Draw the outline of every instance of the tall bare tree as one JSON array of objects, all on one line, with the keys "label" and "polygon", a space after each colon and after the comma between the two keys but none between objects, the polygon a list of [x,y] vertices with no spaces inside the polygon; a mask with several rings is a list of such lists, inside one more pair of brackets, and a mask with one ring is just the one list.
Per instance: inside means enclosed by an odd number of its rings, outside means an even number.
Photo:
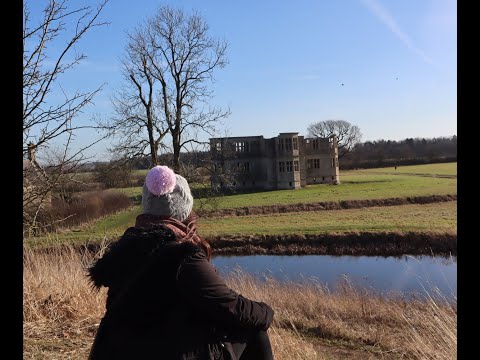
[{"label": "tall bare tree", "polygon": [[108,127],[114,133],[124,135],[119,148],[132,154],[150,151],[153,164],[157,164],[159,147],[168,146],[164,137],[168,133],[171,137],[171,151],[173,155],[173,168],[180,171],[180,152],[189,144],[202,142],[198,140],[198,132],[203,131],[213,136],[216,122],[229,115],[229,111],[211,105],[210,101],[213,95],[210,85],[214,82],[214,71],[227,65],[226,53],[227,45],[225,41],[213,38],[208,33],[209,27],[203,18],[196,12],[190,15],[181,10],[163,6],[154,14],[130,34],[129,41],[123,65],[124,76],[127,81],[126,87],[114,101],[117,112],[117,116],[109,121]]},{"label": "tall bare tree", "polygon": [[129,37],[125,55],[122,61],[122,70],[125,86],[116,93],[113,99],[114,111],[114,116],[105,122],[100,122],[101,126],[108,131],[108,135],[116,140],[112,150],[126,158],[132,159],[146,154],[150,155],[152,164],[158,164],[159,149],[165,148],[164,139],[168,132],[168,127],[162,116],[162,109],[160,95],[158,87],[159,83],[152,73],[152,66],[150,58],[151,47],[148,41],[148,36],[143,28],[137,28]]},{"label": "tall bare tree", "polygon": [[[24,168],[24,186],[30,191],[24,191],[24,221],[34,227],[39,212],[47,202],[49,192],[56,186],[64,174],[72,172],[83,158],[83,151],[101,139],[95,141],[74,153],[69,152],[75,131],[93,126],[75,123],[76,118],[87,105],[91,103],[95,95],[101,90],[101,86],[92,91],[83,91],[79,90],[69,95],[62,87],[60,81],[62,75],[73,68],[86,58],[85,54],[77,53],[75,47],[89,30],[107,23],[97,20],[108,0],[102,0],[97,7],[85,5],[73,9],[68,0],[47,0],[40,16],[31,16],[28,1],[24,2],[23,45],[23,148],[24,157],[29,157]],[[55,160],[55,164],[50,164],[48,172],[42,170],[34,155],[36,150],[52,146],[52,141],[57,141],[56,156],[50,160]],[[63,99],[58,100],[58,93],[63,93]],[[59,140],[63,141],[63,145],[59,145]]]},{"label": "tall bare tree", "polygon": [[326,138],[335,135],[337,139],[338,149],[339,154],[338,157],[340,159],[350,152],[351,152],[354,146],[361,141],[362,135],[358,126],[352,124],[344,120],[327,120],[310,124],[307,130],[310,137],[317,137]]}]

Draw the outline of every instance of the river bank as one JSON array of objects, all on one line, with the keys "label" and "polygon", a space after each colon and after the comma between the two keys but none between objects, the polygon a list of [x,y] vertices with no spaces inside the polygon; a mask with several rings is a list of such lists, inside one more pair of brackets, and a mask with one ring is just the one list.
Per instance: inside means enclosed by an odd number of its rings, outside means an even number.
[{"label": "river bank", "polygon": [[[457,234],[452,232],[348,232],[346,233],[304,234],[282,235],[228,235],[210,236],[204,237],[210,244],[215,255],[326,255],[381,256],[424,255],[447,256],[457,256]],[[116,239],[102,241],[87,241],[75,244],[56,243],[55,238],[35,246],[29,245],[25,248],[30,248],[39,253],[46,253],[58,248],[71,248],[81,251],[85,249],[95,252]]]},{"label": "river bank", "polygon": [[291,204],[256,206],[248,206],[233,208],[227,208],[215,210],[208,210],[206,209],[198,210],[199,215],[206,218],[213,217],[225,217],[238,216],[276,214],[297,212],[331,210],[354,209],[383,206],[395,206],[413,204],[429,204],[453,201],[457,201],[457,194],[448,194],[446,195],[434,195],[422,196],[400,197],[376,199],[347,200],[335,201],[310,202]]},{"label": "river bank", "polygon": [[349,233],[330,234],[266,235],[236,236],[219,236],[207,238],[213,249],[215,254],[222,255],[340,255],[377,256],[426,255],[433,255],[444,256],[457,255],[457,233],[415,232],[347,232]]}]

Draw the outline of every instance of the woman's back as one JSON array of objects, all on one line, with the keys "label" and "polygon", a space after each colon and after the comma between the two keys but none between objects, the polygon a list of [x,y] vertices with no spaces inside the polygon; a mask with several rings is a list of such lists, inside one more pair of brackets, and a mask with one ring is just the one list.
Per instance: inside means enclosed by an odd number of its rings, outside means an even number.
[{"label": "woman's back", "polygon": [[[140,214],[137,218],[135,227],[128,228],[120,239],[111,245],[106,253],[89,270],[90,279],[96,288],[106,286],[108,290],[105,315],[98,330],[90,356],[90,360],[107,359],[211,359],[235,358],[232,340],[244,345],[236,352],[242,352],[252,332],[266,331],[273,320],[273,311],[268,305],[245,298],[228,287],[209,262],[209,245],[196,235],[194,221],[180,220],[160,214]],[[271,352],[267,336],[267,350]]]}]

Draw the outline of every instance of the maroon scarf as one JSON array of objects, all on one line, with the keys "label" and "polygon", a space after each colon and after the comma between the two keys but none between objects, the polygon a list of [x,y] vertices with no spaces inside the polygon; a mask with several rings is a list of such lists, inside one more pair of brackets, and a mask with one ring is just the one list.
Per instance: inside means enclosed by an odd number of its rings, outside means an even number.
[{"label": "maroon scarf", "polygon": [[148,227],[154,225],[162,225],[167,227],[173,231],[176,236],[178,242],[188,241],[202,247],[206,252],[208,260],[210,261],[211,255],[211,246],[203,239],[197,235],[196,222],[197,216],[192,212],[189,217],[182,222],[172,217],[148,214],[141,214],[136,217],[135,227]]},{"label": "maroon scarf", "polygon": [[183,239],[194,240],[191,242],[197,243],[201,242],[196,232],[196,224],[195,218],[188,218],[183,222],[171,217],[165,216],[156,215],[148,214],[141,214],[136,217],[135,227],[147,227],[153,225],[163,225],[167,227],[172,230],[179,239]]}]

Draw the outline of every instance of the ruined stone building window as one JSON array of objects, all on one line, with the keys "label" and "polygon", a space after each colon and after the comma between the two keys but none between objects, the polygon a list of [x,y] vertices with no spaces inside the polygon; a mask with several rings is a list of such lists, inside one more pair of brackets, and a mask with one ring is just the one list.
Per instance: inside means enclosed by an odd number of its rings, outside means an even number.
[{"label": "ruined stone building window", "polygon": [[293,162],[294,166],[294,171],[299,171],[299,161],[296,160]]},{"label": "ruined stone building window", "polygon": [[334,168],[335,166],[335,159],[333,158],[331,158],[331,167]]},{"label": "ruined stone building window", "polygon": [[235,151],[238,152],[248,152],[248,142],[235,142]]},{"label": "ruined stone building window", "polygon": [[292,150],[292,139],[288,138],[289,139],[285,139],[285,146],[286,150]]},{"label": "ruined stone building window", "polygon": [[319,148],[319,139],[313,139],[312,144],[312,146],[314,150],[318,150]]},{"label": "ruined stone building window", "polygon": [[217,142],[216,141],[215,146],[216,151],[221,152],[222,148],[222,144],[221,142]]},{"label": "ruined stone building window", "polygon": [[320,159],[313,159],[313,167],[316,168],[320,168]]},{"label": "ruined stone building window", "polygon": [[312,167],[312,159],[307,159],[307,169],[311,169]]},{"label": "ruined stone building window", "polygon": [[292,172],[292,161],[287,161],[286,164],[286,172]]},{"label": "ruined stone building window", "polygon": [[292,139],[293,141],[293,148],[294,150],[298,150],[298,138],[294,138]]},{"label": "ruined stone building window", "polygon": [[284,143],[284,139],[283,138],[279,138],[281,139],[278,139],[278,147],[279,151],[283,151],[285,147]]},{"label": "ruined stone building window", "polygon": [[260,151],[260,142],[257,140],[256,140],[249,143],[249,151],[252,152],[256,152]]},{"label": "ruined stone building window", "polygon": [[285,172],[285,162],[279,162],[279,172]]}]

